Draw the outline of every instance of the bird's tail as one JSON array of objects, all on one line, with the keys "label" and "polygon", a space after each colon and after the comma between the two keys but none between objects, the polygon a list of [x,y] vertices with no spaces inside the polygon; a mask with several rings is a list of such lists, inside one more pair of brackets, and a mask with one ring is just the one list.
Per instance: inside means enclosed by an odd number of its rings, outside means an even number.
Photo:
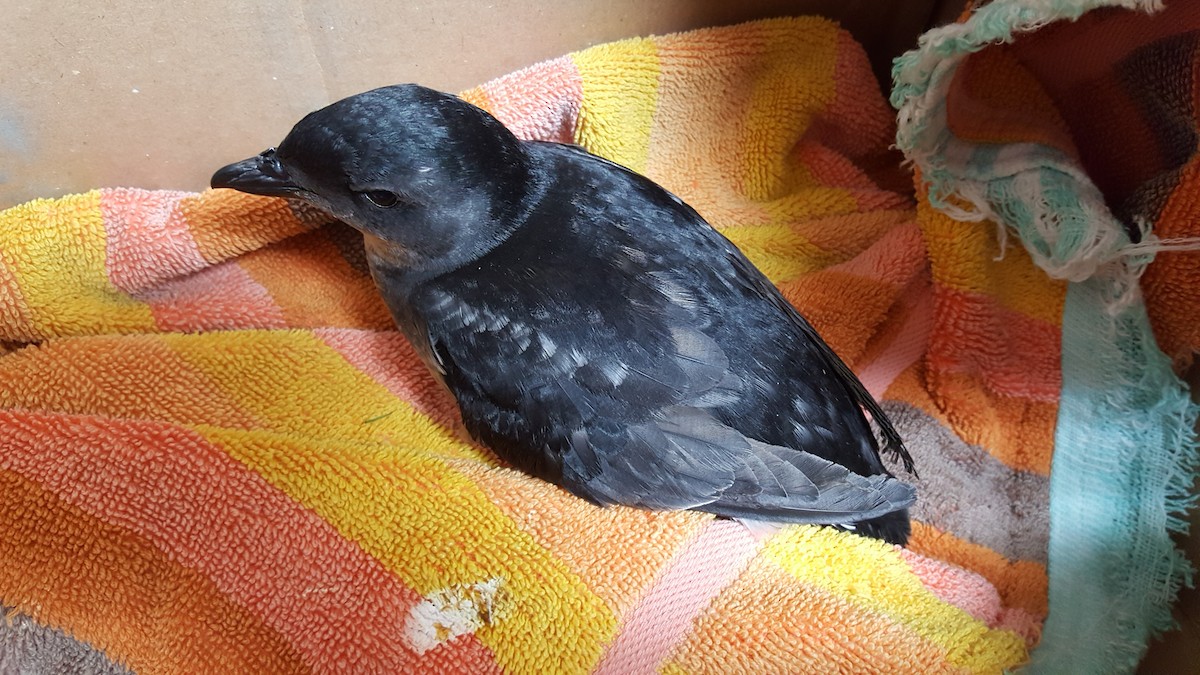
[{"label": "bird's tail", "polygon": [[871,519],[857,522],[850,525],[835,525],[834,527],[902,546],[906,545],[911,534],[911,524],[908,509],[896,511]]}]

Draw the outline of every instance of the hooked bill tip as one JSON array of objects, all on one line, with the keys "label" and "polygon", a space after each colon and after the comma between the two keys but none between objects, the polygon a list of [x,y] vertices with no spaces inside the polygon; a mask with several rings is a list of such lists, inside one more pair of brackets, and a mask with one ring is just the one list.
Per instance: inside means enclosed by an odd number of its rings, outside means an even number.
[{"label": "hooked bill tip", "polygon": [[210,180],[210,187],[233,189],[248,193],[269,196],[295,196],[302,189],[293,182],[275,155],[275,149],[271,148],[251,158],[225,166],[215,172]]}]

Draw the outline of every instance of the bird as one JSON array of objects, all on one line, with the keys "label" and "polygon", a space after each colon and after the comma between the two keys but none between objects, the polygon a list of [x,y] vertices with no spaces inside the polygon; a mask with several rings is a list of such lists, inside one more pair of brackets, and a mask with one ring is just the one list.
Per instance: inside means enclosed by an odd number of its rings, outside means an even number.
[{"label": "bird", "polygon": [[915,476],[913,460],[889,418],[846,364],[747,257],[678,196],[630,169],[571,144],[520,139],[489,113],[461,98],[414,83],[382,87],[342,99],[303,117],[277,146],[215,171],[210,186],[304,201],[361,232],[370,272],[395,323],[434,377],[454,395],[466,432],[510,465],[601,507],[623,506],[654,510],[695,510],[742,521],[827,525],[902,546],[907,543],[916,489],[885,469],[880,453],[888,453]]}]

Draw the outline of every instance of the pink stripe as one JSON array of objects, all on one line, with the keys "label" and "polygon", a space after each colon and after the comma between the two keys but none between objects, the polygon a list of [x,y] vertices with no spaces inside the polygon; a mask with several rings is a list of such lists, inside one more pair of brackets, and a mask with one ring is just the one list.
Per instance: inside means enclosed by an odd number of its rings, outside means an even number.
[{"label": "pink stripe", "polygon": [[991,626],[995,625],[1001,613],[1002,601],[996,589],[982,576],[962,568],[953,566],[938,560],[927,558],[911,551],[897,548],[898,552],[925,587],[939,599],[960,609],[969,614],[974,618]]},{"label": "pink stripe", "polygon": [[926,280],[922,279],[913,284],[901,297],[907,311],[907,315],[891,343],[878,357],[857,369],[859,378],[870,393],[877,399],[881,399],[889,386],[897,377],[926,353],[933,325],[933,308],[932,289]]},{"label": "pink stripe", "polygon": [[231,260],[208,267],[188,276],[165,281],[150,289],[137,294],[138,299],[149,304],[159,330],[183,332],[210,330],[287,328],[288,324],[285,316],[268,291],[256,281],[235,261]]},{"label": "pink stripe", "polygon": [[842,189],[853,197],[858,206],[859,212],[852,215],[860,216],[865,212],[910,209],[908,198],[901,194],[892,191],[879,188],[865,172],[848,157],[839,150],[817,143],[803,143],[798,150],[798,159],[809,169],[818,185]]},{"label": "pink stripe", "polygon": [[928,558],[909,550],[897,548],[898,552],[921,582],[935,597],[962,610],[991,628],[1011,631],[1020,635],[1031,645],[1035,643],[1040,632],[1041,620],[1023,609],[1011,607],[1005,608],[999,595],[993,585],[980,575],[939,560]]},{"label": "pink stripe", "polygon": [[1042,625],[1041,619],[1021,608],[1011,607],[1003,610],[993,628],[1012,631],[1023,637],[1030,648],[1036,645],[1040,640]]},{"label": "pink stripe", "polygon": [[193,193],[168,191],[154,191],[124,188],[102,190],[100,203],[106,235],[106,266],[109,279],[116,288],[131,294],[155,285],[167,279],[199,270],[207,265],[192,236],[179,206],[182,199]]},{"label": "pink stripe", "polygon": [[583,96],[582,80],[571,56],[565,56],[537,64],[483,85],[491,108],[490,112],[503,122],[513,133],[522,138],[572,143]]},{"label": "pink stripe", "polygon": [[759,549],[759,544],[741,524],[727,520],[715,520],[678,554],[650,588],[639,604],[628,613],[616,637],[593,674],[600,675],[653,672],[688,635],[695,620],[719,593],[739,576]]},{"label": "pink stripe", "polygon": [[928,276],[926,251],[920,228],[914,220],[892,227],[861,253],[842,263],[829,267],[828,271],[842,273],[887,282],[899,288],[906,286],[915,279]]}]

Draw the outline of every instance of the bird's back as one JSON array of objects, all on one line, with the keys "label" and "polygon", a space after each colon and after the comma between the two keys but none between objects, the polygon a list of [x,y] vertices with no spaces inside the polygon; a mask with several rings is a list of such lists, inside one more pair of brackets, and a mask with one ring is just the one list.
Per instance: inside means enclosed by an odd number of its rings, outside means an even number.
[{"label": "bird's back", "polygon": [[[465,313],[480,313],[479,328],[509,322],[499,333],[510,332],[513,340],[475,341],[468,349],[498,351],[474,356],[492,364],[486,376],[511,379],[513,397],[545,356],[542,341],[553,345],[554,352],[588,351],[601,344],[614,363],[665,358],[664,342],[680,324],[708,336],[725,353],[728,374],[737,379],[736,391],[705,406],[720,420],[749,437],[771,444],[803,449],[842,464],[863,476],[881,473],[874,437],[850,389],[828,361],[825,344],[818,342],[778,292],[728,240],[713,230],[689,207],[647,179],[569,146],[535,143],[528,146],[537,174],[547,188],[525,222],[505,242],[474,263],[427,284],[421,292],[426,302],[456,302]],[[596,395],[589,404],[631,421],[650,414],[631,401]],[[527,340],[533,341],[532,349],[516,350]]]}]

